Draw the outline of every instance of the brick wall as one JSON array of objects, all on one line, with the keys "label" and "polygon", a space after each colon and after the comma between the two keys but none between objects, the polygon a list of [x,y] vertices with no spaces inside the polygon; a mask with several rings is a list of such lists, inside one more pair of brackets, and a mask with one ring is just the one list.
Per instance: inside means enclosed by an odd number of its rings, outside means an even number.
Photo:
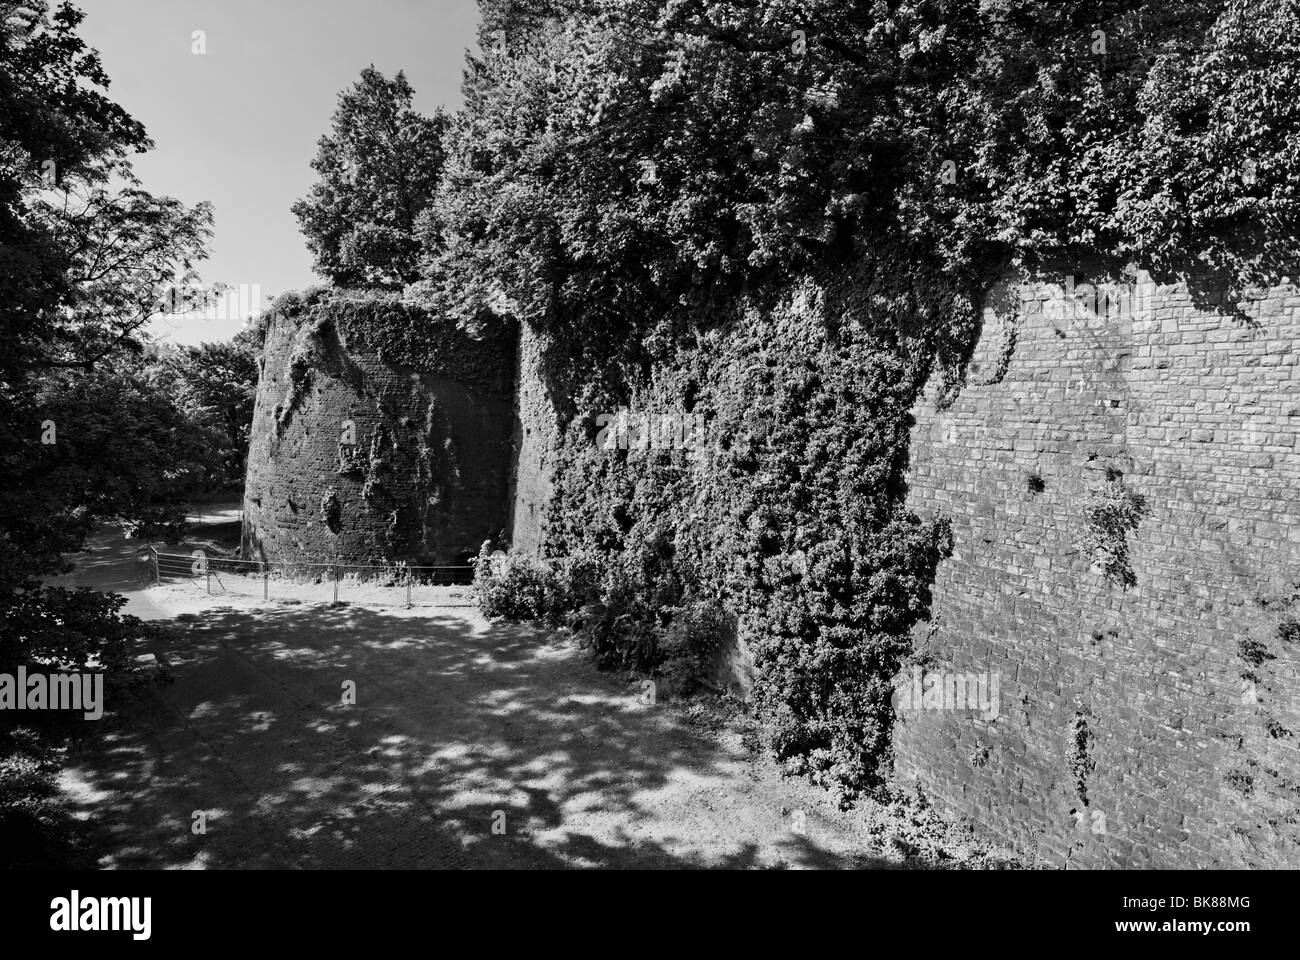
[{"label": "brick wall", "polygon": [[[917,641],[934,671],[999,674],[1000,712],[994,721],[961,710],[903,709],[895,733],[897,775],[1051,864],[1094,866],[1294,866],[1300,811],[1300,689],[1295,682],[1300,653],[1289,627],[1300,570],[1300,369],[1300,296],[1291,285],[1258,292],[1232,316],[1220,289],[1146,284],[1135,286],[1136,302],[1102,304],[1095,314],[1048,291],[999,288],[961,393],[947,410],[937,409],[934,384],[914,410],[910,506],[921,513],[940,511],[952,518],[956,551],[937,576],[933,624]],[[1145,497],[1146,514],[1127,538],[1133,583],[1126,587],[1096,562],[1087,516],[1092,496],[1106,490]]]},{"label": "brick wall", "polygon": [[[411,562],[450,563],[476,551],[483,540],[502,536],[506,527],[510,458],[511,400],[508,387],[466,383],[379,359],[377,351],[365,344],[353,312],[324,305],[304,316],[276,313],[267,325],[249,454],[245,493],[244,556],[278,561]],[[335,520],[321,505],[331,490],[339,503]],[[472,355],[490,350],[468,341],[455,347]],[[354,426],[356,444],[342,443],[349,419]],[[445,337],[463,336],[448,327]]]}]

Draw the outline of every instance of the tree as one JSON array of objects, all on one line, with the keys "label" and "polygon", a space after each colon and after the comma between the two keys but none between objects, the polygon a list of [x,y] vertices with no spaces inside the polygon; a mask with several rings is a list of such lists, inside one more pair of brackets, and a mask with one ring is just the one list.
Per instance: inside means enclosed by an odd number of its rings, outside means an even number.
[{"label": "tree", "polygon": [[[45,2],[8,2],[0,36],[0,258],[0,293],[6,306],[0,326],[0,437],[4,492],[0,506],[0,597],[62,567],[61,552],[76,549],[93,522],[114,517],[146,525],[181,511],[178,498],[165,510],[159,503],[160,489],[177,490],[159,456],[138,474],[130,450],[150,451],[175,439],[179,460],[186,460],[183,422],[140,394],[132,359],[142,348],[140,329],[158,308],[165,284],[190,285],[210,231],[211,210],[204,204],[190,210],[173,199],[152,197],[133,178],[127,156],[152,146],[141,126],[100,92],[108,84],[97,57],[74,32],[84,15],[66,2],[52,12]],[[107,456],[103,442],[85,442],[90,433],[120,446],[121,456]],[[89,391],[105,386],[107,402],[96,402]]]},{"label": "tree", "polygon": [[727,0],[665,4],[656,0],[486,3],[481,57],[470,58],[465,109],[447,138],[450,154],[434,210],[441,243],[430,248],[425,269],[466,324],[501,304],[521,319],[565,331],[567,340],[628,342],[671,317],[687,328],[715,323],[745,298],[778,296],[801,276],[828,277],[846,270],[875,276],[882,315],[954,332],[968,341],[982,295],[1006,271],[1096,255],[1116,269],[1131,261],[1177,278],[1218,268],[1242,285],[1282,273],[1300,227],[1300,180],[1289,174],[1300,150],[1300,121],[1284,92],[1300,80],[1296,0],[1072,3],[1006,0],[975,4],[930,0],[867,4],[842,0]]},{"label": "tree", "polygon": [[413,90],[401,71],[390,81],[372,66],[363,70],[359,81],[342,93],[332,118],[331,132],[322,137],[312,166],[321,179],[292,207],[315,258],[316,271],[338,285],[396,287],[417,279],[419,246],[415,233],[417,221],[429,203],[439,181],[443,160],[441,139],[446,120],[441,110],[430,119],[412,110]]},{"label": "tree", "polygon": [[160,359],[152,371],[153,382],[193,426],[193,433],[209,435],[215,443],[210,452],[215,462],[211,481],[230,489],[242,489],[258,376],[257,352],[247,332],[227,342],[203,344]]},{"label": "tree", "polygon": [[[66,555],[79,549],[96,524],[113,518],[147,533],[173,534],[184,520],[184,496],[212,470],[210,454],[218,445],[149,383],[142,364],[143,326],[160,305],[166,286],[190,287],[210,229],[211,211],[147,193],[132,174],[127,157],[152,147],[142,126],[103,93],[109,84],[97,56],[75,33],[84,15],[67,1],[53,8],[45,0],[0,0],[0,365],[0,672],[11,673],[19,663],[46,670],[103,670],[112,687],[137,675],[135,642],[159,634],[158,628],[121,613],[124,597],[42,586],[42,577],[66,570]],[[18,728],[7,713],[0,720],[0,823],[6,838],[5,862],[47,866],[66,864],[70,851],[59,839],[67,823],[51,812],[56,762],[42,738]],[[28,715],[25,724],[47,728],[54,720]]]}]

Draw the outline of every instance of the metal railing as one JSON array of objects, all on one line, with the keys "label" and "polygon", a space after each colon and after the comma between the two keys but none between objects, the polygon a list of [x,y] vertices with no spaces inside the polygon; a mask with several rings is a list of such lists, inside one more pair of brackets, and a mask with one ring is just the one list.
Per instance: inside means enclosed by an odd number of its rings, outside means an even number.
[{"label": "metal railing", "polygon": [[357,564],[320,562],[244,560],[210,555],[201,550],[186,554],[162,552],[152,545],[148,546],[148,558],[156,585],[188,582],[211,595],[247,596],[264,601],[289,600],[411,607],[444,606],[470,606],[474,603],[470,590],[474,569],[472,565]]}]

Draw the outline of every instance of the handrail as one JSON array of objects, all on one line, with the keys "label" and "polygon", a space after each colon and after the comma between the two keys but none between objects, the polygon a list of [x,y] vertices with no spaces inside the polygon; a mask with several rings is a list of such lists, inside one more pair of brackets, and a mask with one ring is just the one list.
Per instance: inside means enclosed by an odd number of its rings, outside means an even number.
[{"label": "handrail", "polygon": [[[408,570],[465,570],[474,569],[474,564],[413,565],[403,563],[381,564],[362,564],[343,562],[319,562],[288,560],[284,561],[262,561],[206,555],[202,558],[209,563],[235,563],[266,567],[284,566],[359,569],[375,569],[395,571]],[[191,563],[197,558],[192,554],[163,553],[155,550],[155,555],[160,559],[181,560]]]}]

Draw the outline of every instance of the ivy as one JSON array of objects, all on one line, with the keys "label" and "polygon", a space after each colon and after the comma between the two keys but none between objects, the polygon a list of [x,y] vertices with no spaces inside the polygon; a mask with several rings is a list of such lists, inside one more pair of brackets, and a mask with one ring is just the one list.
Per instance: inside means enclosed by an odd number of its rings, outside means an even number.
[{"label": "ivy", "polygon": [[1090,493],[1084,505],[1084,513],[1088,531],[1088,542],[1094,565],[1108,581],[1127,589],[1136,585],[1136,577],[1132,568],[1128,543],[1128,535],[1137,529],[1147,510],[1146,500],[1143,496],[1126,488],[1118,474],[1110,474],[1099,489]]}]

